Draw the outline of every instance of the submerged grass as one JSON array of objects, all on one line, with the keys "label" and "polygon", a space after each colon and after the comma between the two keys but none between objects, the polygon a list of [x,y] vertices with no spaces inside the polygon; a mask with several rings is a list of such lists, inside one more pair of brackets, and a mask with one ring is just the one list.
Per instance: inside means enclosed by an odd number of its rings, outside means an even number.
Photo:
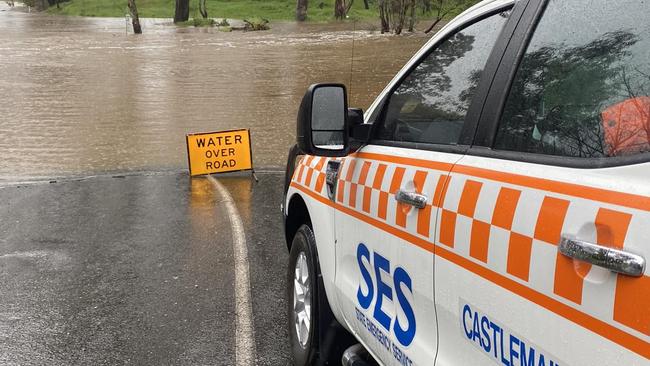
[{"label": "submerged grass", "polygon": [[215,25],[216,23],[214,19],[210,18],[206,19],[200,18],[192,18],[185,22],[181,22],[176,24],[176,25],[184,27],[194,26],[195,27],[211,27]]}]

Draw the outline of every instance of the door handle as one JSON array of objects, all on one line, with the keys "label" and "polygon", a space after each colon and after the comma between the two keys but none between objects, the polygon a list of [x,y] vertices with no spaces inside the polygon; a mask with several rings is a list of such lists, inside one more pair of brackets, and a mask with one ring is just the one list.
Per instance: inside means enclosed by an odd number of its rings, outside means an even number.
[{"label": "door handle", "polygon": [[645,260],[643,256],[631,253],[621,250],[565,237],[562,237],[559,247],[559,251],[564,255],[571,258],[589,263],[625,275],[635,277],[639,277],[643,275],[645,271]]},{"label": "door handle", "polygon": [[398,202],[410,205],[420,209],[426,207],[427,196],[414,192],[407,192],[400,189],[397,192],[395,197]]}]

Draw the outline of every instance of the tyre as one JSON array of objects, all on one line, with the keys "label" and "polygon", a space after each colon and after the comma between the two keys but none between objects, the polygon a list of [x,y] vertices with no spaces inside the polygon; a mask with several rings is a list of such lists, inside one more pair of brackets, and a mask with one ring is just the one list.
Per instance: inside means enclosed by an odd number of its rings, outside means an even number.
[{"label": "tyre", "polygon": [[293,239],[290,254],[287,276],[287,301],[289,334],[293,364],[297,366],[313,365],[318,355],[319,347],[318,329],[319,325],[318,306],[318,265],[316,253],[316,245],[313,232],[309,226],[303,224],[297,231]]}]

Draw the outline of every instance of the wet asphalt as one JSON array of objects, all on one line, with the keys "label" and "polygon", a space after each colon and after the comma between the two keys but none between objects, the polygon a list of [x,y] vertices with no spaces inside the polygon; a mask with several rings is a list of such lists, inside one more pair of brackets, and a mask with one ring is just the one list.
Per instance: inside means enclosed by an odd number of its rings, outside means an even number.
[{"label": "wet asphalt", "polygon": [[[235,325],[233,243],[229,217],[222,198],[208,178],[190,178],[182,173],[150,174],[110,177],[0,187],[0,365],[235,365]],[[244,225],[250,272],[251,297],[257,365],[288,365],[288,355],[285,307],[285,273],[288,254],[284,243],[279,205],[282,199],[283,175],[259,174],[260,182],[256,183],[247,175],[218,178],[234,198]]]}]

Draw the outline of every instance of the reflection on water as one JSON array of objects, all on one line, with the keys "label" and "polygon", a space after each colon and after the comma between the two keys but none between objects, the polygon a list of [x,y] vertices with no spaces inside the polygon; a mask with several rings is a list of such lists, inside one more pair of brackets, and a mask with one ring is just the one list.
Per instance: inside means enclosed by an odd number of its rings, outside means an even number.
[{"label": "reflection on water", "polygon": [[258,167],[283,166],[288,148],[294,140],[296,111],[303,93],[310,83],[324,81],[349,83],[352,38],[355,42],[351,105],[366,108],[391,77],[428,38],[423,35],[400,37],[384,36],[372,31],[352,31],[353,24],[315,25],[277,24],[271,32],[223,33],[213,30],[175,29],[154,20],[144,21],[145,34],[141,36],[125,35],[125,19],[70,18],[0,11],[0,163],[0,179],[77,175],[116,171],[185,169],[186,163],[185,133],[251,127],[255,162]]}]

